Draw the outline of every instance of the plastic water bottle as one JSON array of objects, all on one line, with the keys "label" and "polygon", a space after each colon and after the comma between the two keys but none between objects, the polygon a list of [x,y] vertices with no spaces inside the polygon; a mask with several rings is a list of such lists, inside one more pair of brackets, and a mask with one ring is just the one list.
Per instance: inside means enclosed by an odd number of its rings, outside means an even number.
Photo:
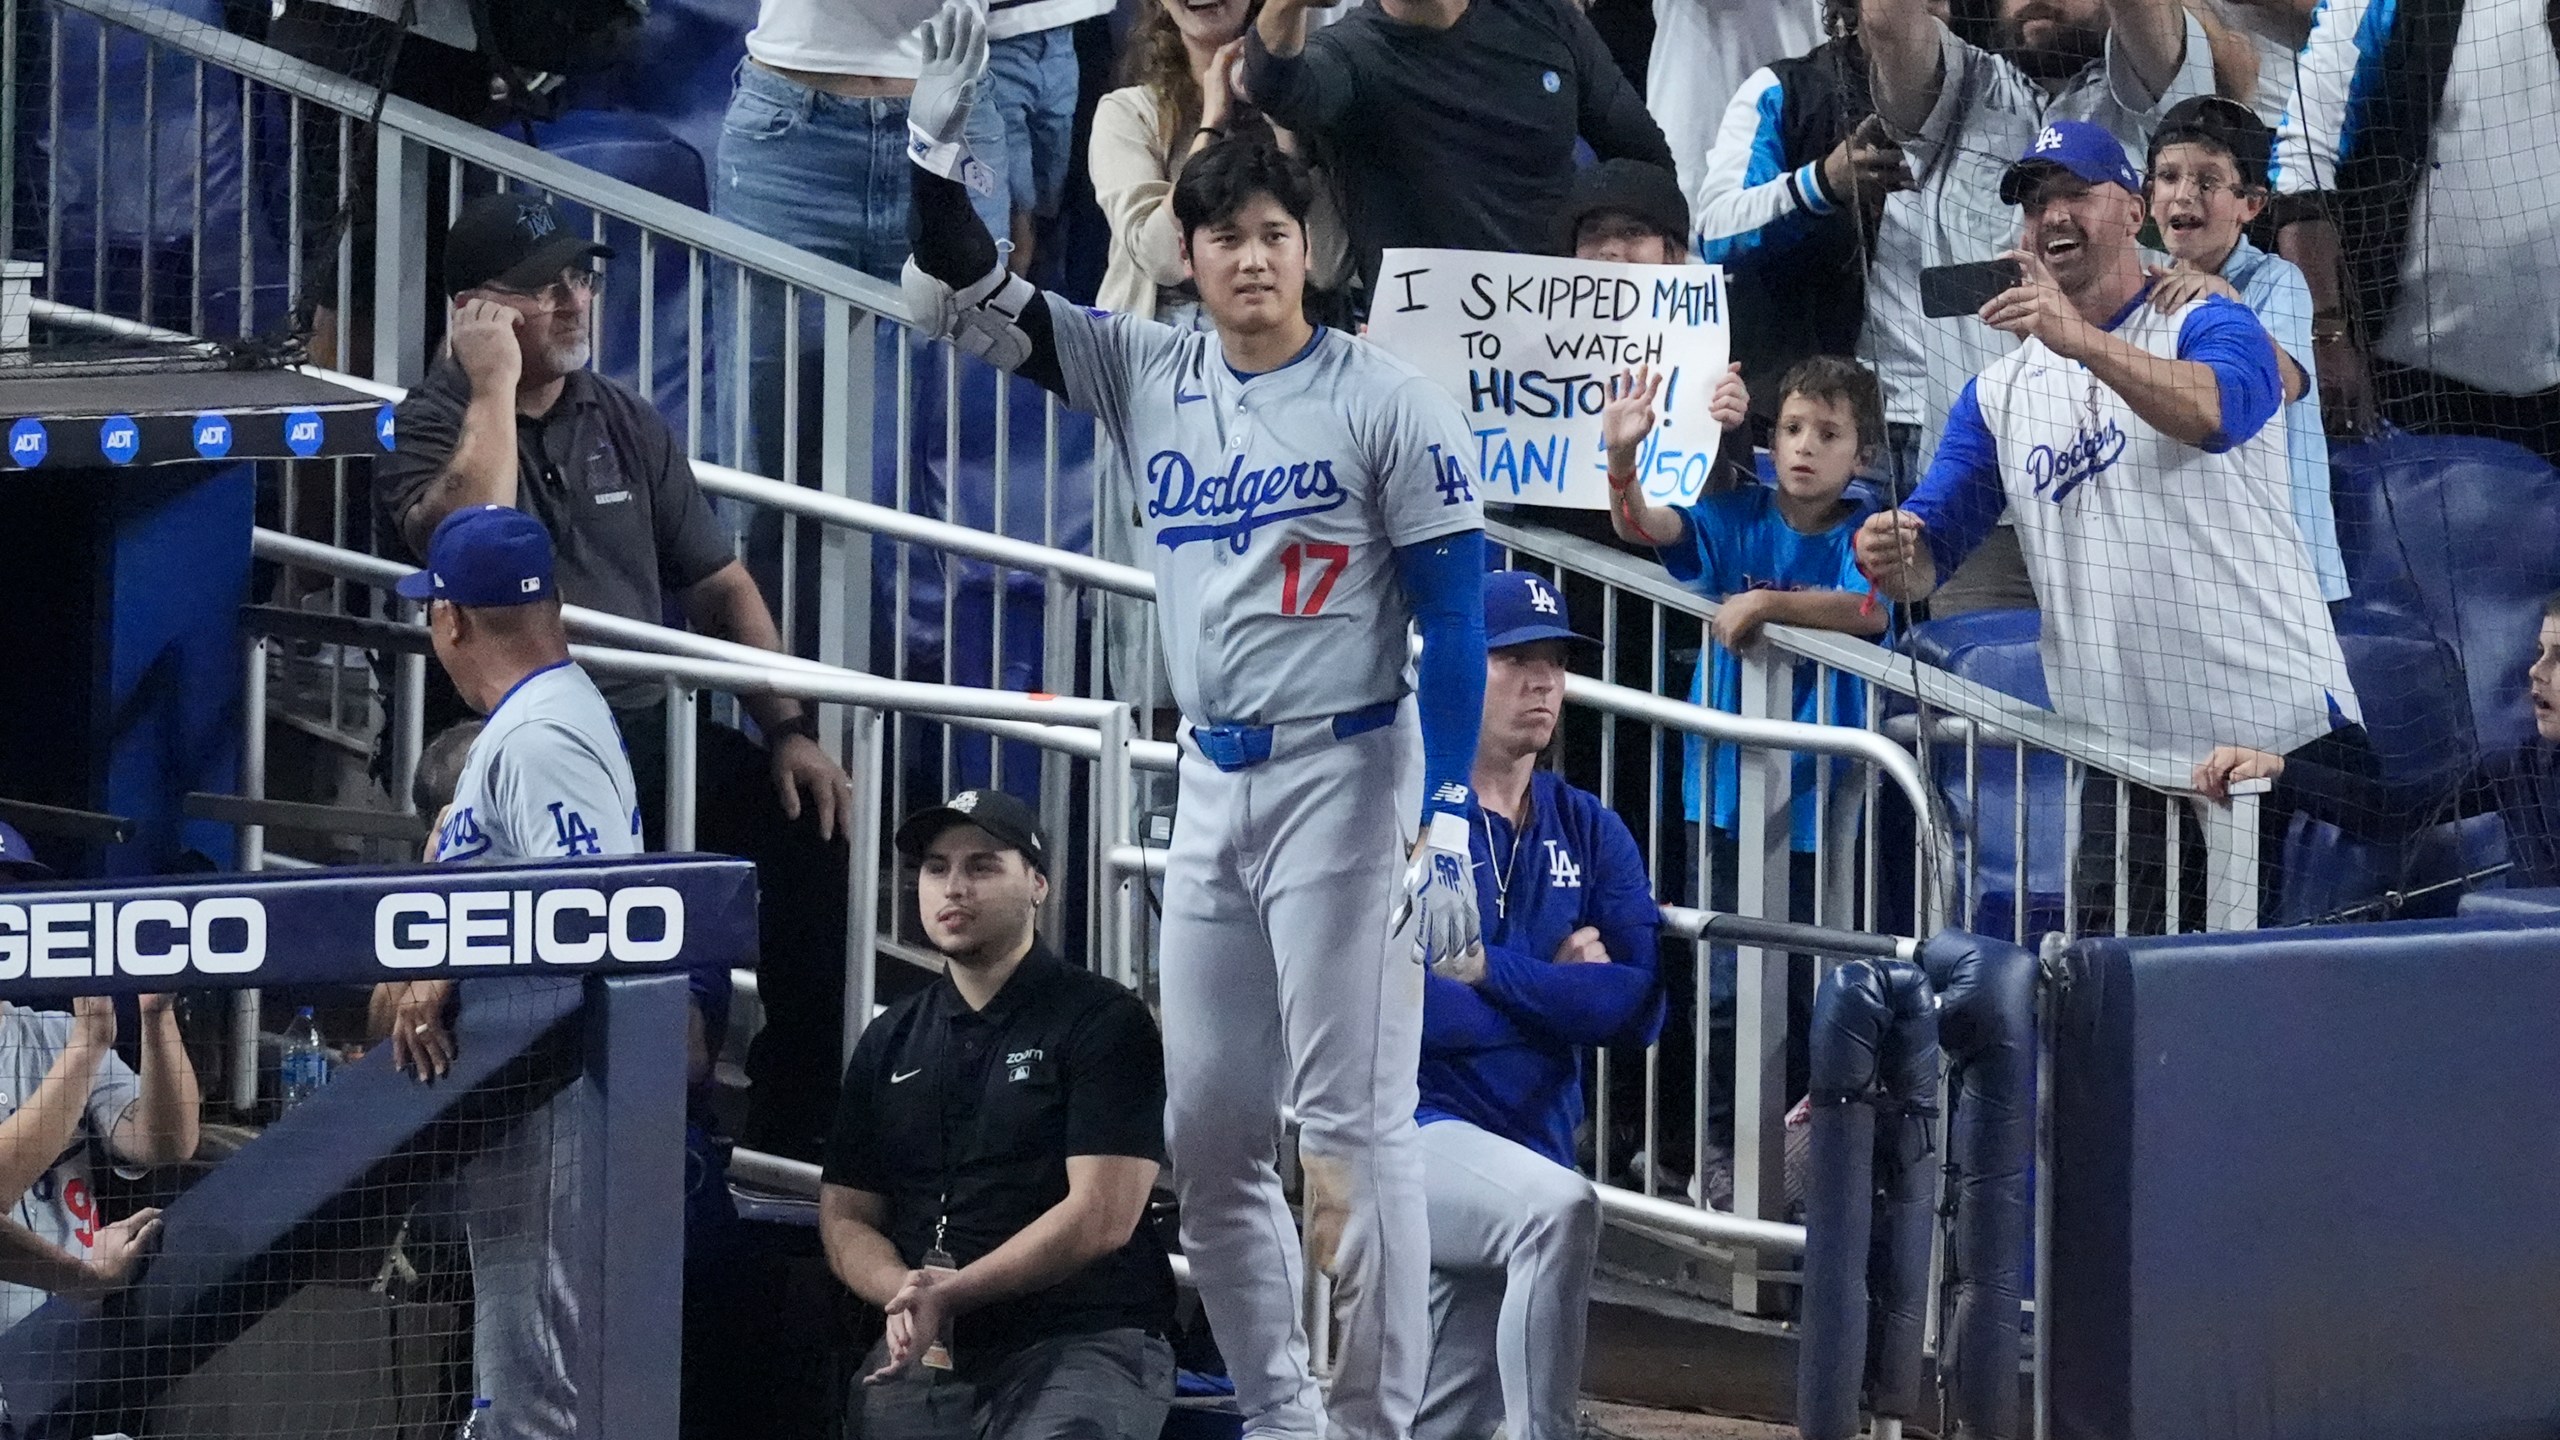
[{"label": "plastic water bottle", "polygon": [[281,1058],[280,1073],[283,1107],[287,1111],[297,1108],[329,1081],[332,1061],[322,1039],[311,1007],[301,1007],[286,1036],[286,1047]]},{"label": "plastic water bottle", "polygon": [[470,1414],[456,1433],[456,1440],[494,1440],[494,1431],[488,1422],[488,1413],[491,1401],[485,1397],[477,1397],[473,1400]]}]

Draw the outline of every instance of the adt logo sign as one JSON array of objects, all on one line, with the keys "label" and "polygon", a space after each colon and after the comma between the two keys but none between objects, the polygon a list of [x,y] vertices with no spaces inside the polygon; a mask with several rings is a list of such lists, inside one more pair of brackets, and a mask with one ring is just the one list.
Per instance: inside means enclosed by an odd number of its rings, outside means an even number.
[{"label": "adt logo sign", "polygon": [[31,417],[17,420],[9,430],[9,450],[11,462],[22,468],[31,468],[42,464],[49,452],[49,435],[41,421]]},{"label": "adt logo sign", "polygon": [[192,423],[191,440],[194,451],[203,459],[219,459],[227,456],[234,442],[234,428],[226,416],[208,413],[198,415]]},{"label": "adt logo sign", "polygon": [[116,415],[108,418],[100,424],[99,445],[101,454],[111,463],[120,466],[132,463],[140,452],[141,438],[138,426],[130,416]]},{"label": "adt logo sign", "polygon": [[286,446],[294,456],[309,458],[316,455],[322,447],[324,436],[324,423],[318,411],[302,410],[289,413],[284,419]]},{"label": "adt logo sign", "polygon": [[396,430],[394,405],[384,404],[378,409],[374,418],[374,431],[380,448],[387,453],[395,448]]}]

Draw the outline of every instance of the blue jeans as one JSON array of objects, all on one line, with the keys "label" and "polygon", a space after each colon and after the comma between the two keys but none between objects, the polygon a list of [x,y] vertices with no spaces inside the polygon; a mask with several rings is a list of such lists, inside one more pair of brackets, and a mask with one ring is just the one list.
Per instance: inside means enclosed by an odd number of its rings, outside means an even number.
[{"label": "blue jeans", "polygon": [[[895,284],[907,255],[912,168],[906,154],[909,102],[904,98],[842,99],[804,86],[748,61],[740,62],[713,178],[712,212],[759,233]],[[697,452],[769,477],[782,478],[786,435],[793,428],[783,420],[785,288],[776,282],[751,284],[744,372],[737,363],[737,275],[715,266],[706,278],[712,298],[713,418],[709,440]],[[804,293],[797,302],[801,365],[797,423],[800,479],[815,475],[818,458],[823,302]],[[1003,174],[1004,126],[996,107],[981,102],[972,113],[968,141],[973,153]],[[1009,235],[1009,200],[1000,185],[992,196],[972,195],[973,206],[993,239]]]},{"label": "blue jeans", "polygon": [[[1058,213],[1070,167],[1073,125],[1079,94],[1080,73],[1071,25],[992,41],[981,108],[996,111],[1004,125],[1004,163],[994,167],[1008,182],[1012,211],[1047,218]],[[993,156],[980,149],[979,155],[993,165]]]}]

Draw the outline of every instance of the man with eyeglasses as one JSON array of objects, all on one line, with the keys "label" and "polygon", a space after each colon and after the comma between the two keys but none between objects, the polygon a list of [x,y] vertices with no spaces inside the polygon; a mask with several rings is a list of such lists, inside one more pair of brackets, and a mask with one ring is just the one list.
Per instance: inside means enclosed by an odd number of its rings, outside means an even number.
[{"label": "man with eyeglasses", "polygon": [[[667,621],[670,595],[693,630],[772,652],[785,648],[766,602],[696,483],[684,445],[642,395],[589,369],[597,262],[613,255],[536,196],[503,192],[470,200],[450,229],[444,261],[445,290],[452,302],[447,349],[397,410],[395,450],[376,459],[375,494],[385,528],[417,556],[445,517],[468,506],[501,505],[531,512],[555,537],[558,592],[565,603],[656,624]],[[697,844],[756,861],[763,893],[762,969],[767,1023],[748,1059],[754,1094],[745,1137],[755,1147],[814,1159],[828,1127],[839,1047],[846,864],[840,831],[850,786],[800,702],[771,695],[743,700],[764,744],[717,724],[699,728]],[[645,676],[603,680],[639,786],[649,848],[663,845],[666,748],[665,690]],[[430,695],[429,732],[464,713],[448,691]]]}]

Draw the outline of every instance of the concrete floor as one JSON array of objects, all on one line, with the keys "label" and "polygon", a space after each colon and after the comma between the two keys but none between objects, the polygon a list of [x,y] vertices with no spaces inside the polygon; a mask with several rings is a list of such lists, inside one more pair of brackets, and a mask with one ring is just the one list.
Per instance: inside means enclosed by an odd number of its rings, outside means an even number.
[{"label": "concrete floor", "polygon": [[1587,1434],[1598,1440],[1795,1440],[1796,1432],[1792,1427],[1724,1418],[1683,1411],[1656,1409],[1594,1401],[1585,1403]]}]

